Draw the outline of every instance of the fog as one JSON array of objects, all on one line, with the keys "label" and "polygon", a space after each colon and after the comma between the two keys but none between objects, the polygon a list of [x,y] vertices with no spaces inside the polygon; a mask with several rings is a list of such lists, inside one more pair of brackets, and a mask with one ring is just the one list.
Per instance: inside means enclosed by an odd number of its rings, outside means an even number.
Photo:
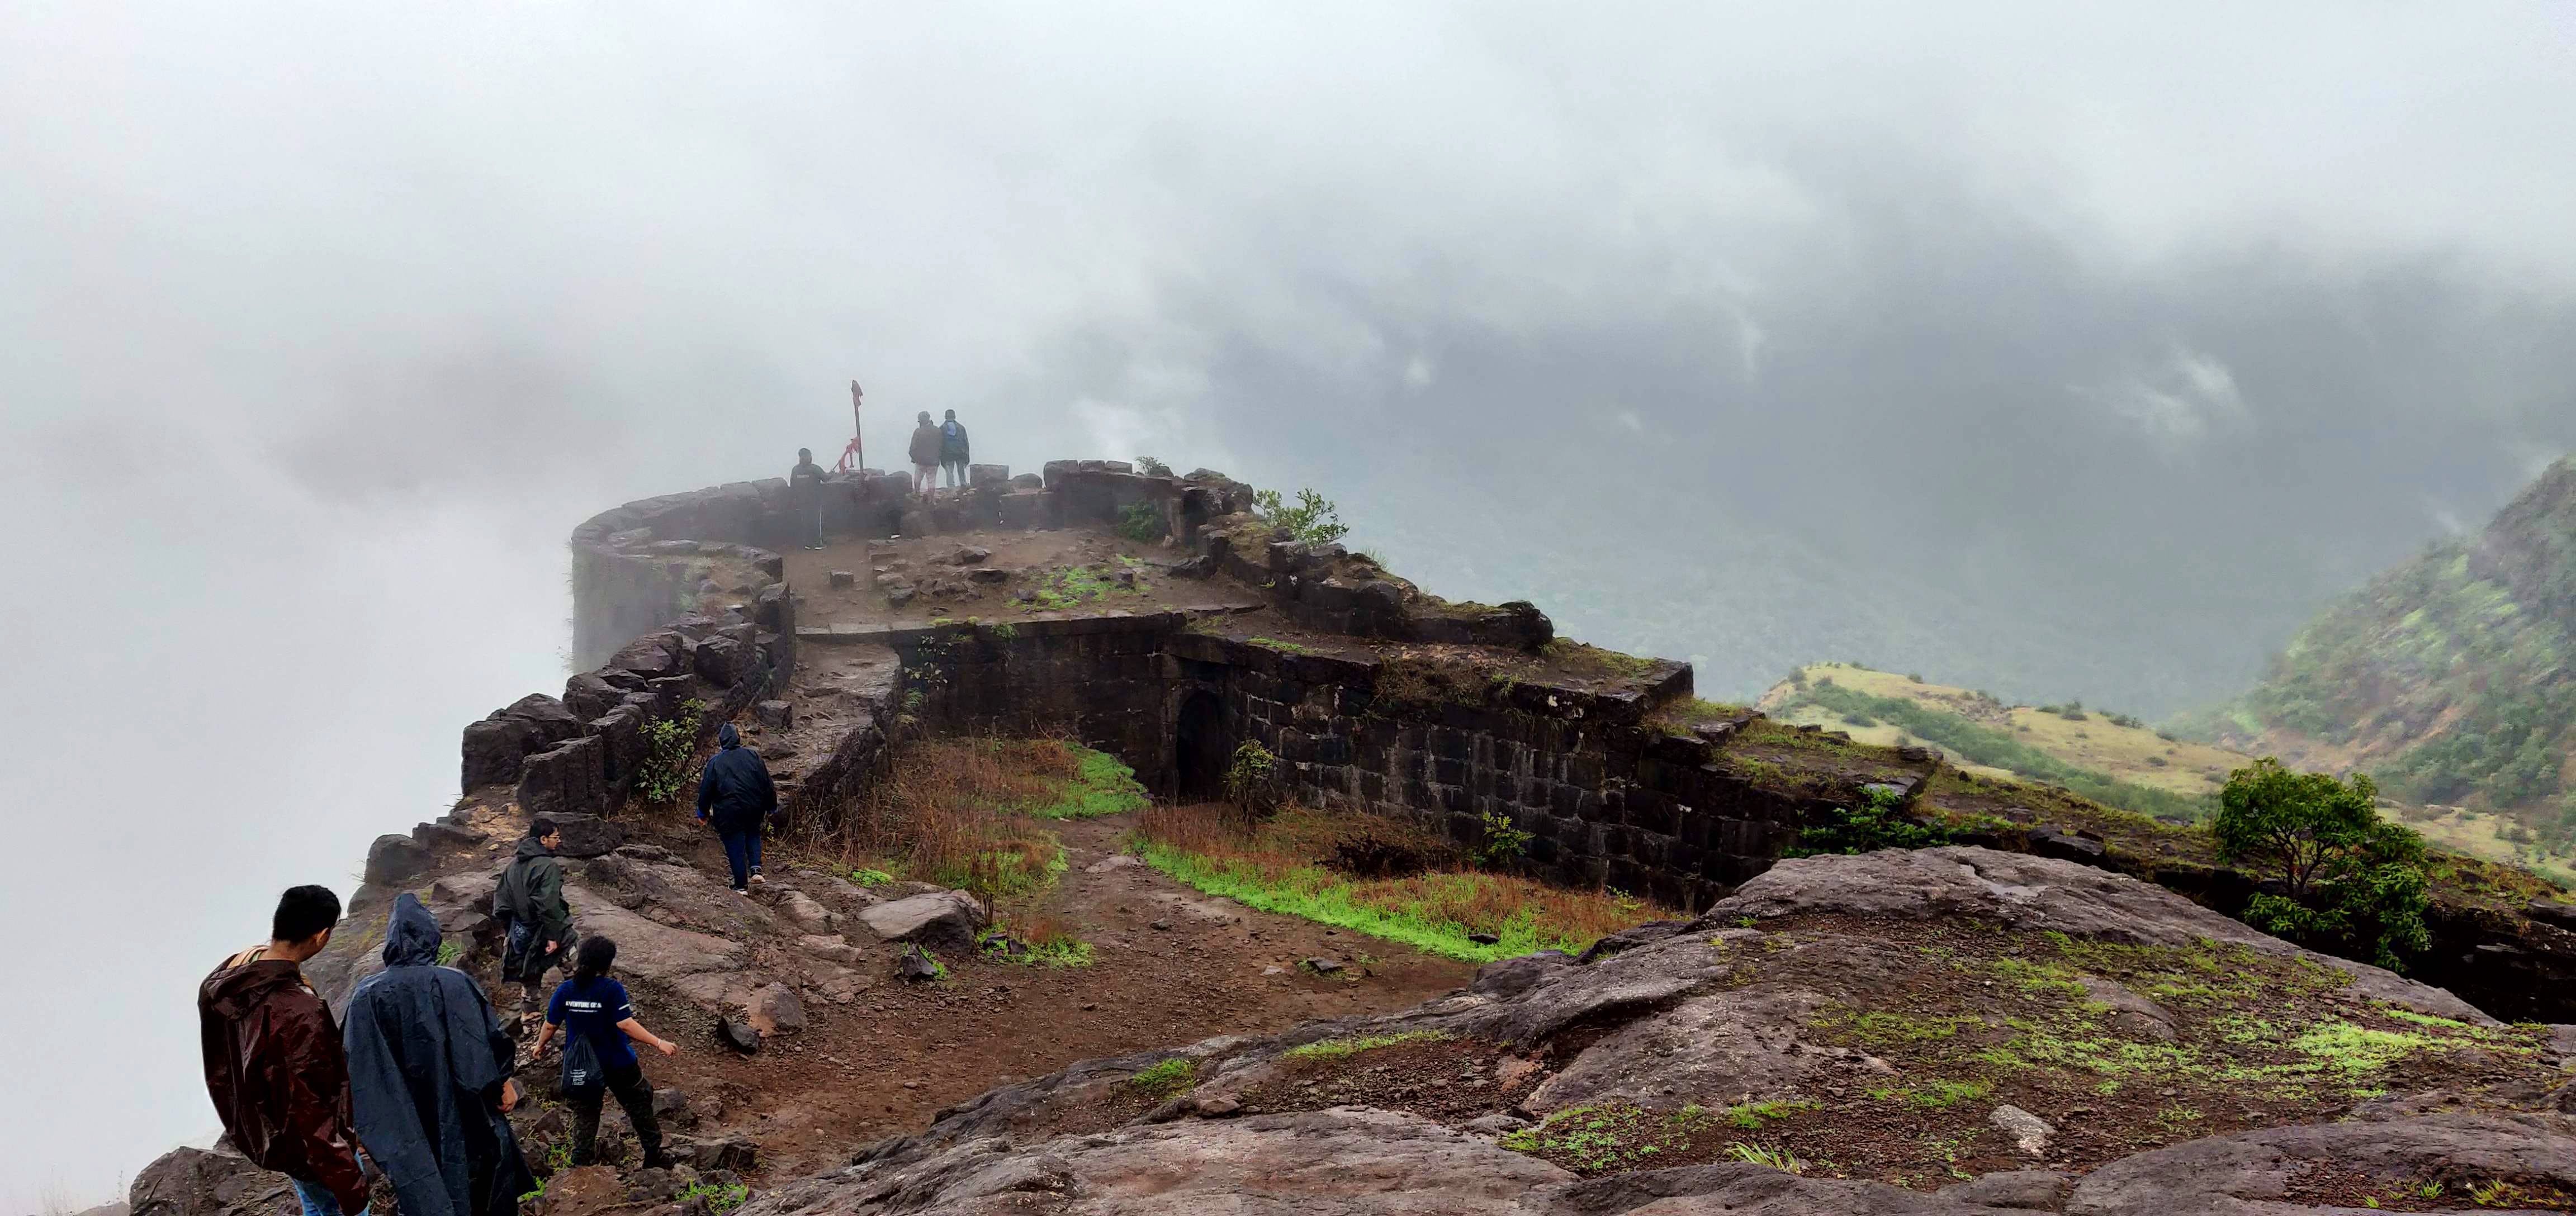
[{"label": "fog", "polygon": [[1803,659],[1855,658],[2006,692],[2161,713],[2228,694],[2326,597],[2491,510],[2576,437],[2576,173],[2561,155],[2576,104],[2564,7],[1687,5],[1602,8],[1484,3],[1444,6],[12,5],[0,10],[0,498],[21,586],[0,599],[8,734],[22,754],[0,908],[25,976],[0,1018],[0,1196],[8,1212],[99,1202],[164,1148],[215,1129],[195,1057],[192,986],[223,954],[261,938],[277,890],[311,880],[350,891],[368,839],[439,812],[453,796],[460,725],[565,674],[564,533],[625,498],[786,471],[797,446],[838,451],[851,376],[869,386],[872,451],[892,453],[913,410],[957,408],[987,461],[1147,454],[1337,498],[1359,544],[1448,594],[1536,600],[1576,637],[1697,660],[1706,692],[1749,695]]}]

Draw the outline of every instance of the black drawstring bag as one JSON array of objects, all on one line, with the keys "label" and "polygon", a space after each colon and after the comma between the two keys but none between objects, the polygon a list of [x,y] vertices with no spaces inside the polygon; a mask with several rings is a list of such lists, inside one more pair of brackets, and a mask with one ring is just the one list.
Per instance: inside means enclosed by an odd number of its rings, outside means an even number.
[{"label": "black drawstring bag", "polygon": [[563,1052],[560,1086],[564,1094],[589,1093],[604,1089],[606,1080],[604,1067],[589,1034],[580,1031],[567,1034]]}]

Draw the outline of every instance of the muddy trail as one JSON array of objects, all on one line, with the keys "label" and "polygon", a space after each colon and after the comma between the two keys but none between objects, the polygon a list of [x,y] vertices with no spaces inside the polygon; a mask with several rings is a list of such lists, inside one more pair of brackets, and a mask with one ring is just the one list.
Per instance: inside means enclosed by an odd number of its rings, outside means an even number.
[{"label": "muddy trail", "polygon": [[[1066,850],[1067,870],[1050,889],[1013,905],[1020,916],[1053,918],[1094,948],[1089,966],[1018,963],[978,952],[944,955],[949,974],[933,982],[895,979],[888,952],[870,954],[843,1000],[806,999],[807,1027],[775,1037],[749,1057],[720,1045],[710,1013],[664,985],[630,978],[641,1020],[684,1044],[680,1056],[647,1059],[647,1076],[697,1113],[696,1135],[747,1137],[759,1147],[759,1165],[747,1174],[755,1185],[841,1164],[862,1144],[927,1128],[938,1111],[1001,1085],[1048,1073],[1077,1060],[1113,1056],[1223,1035],[1274,1033],[1311,1020],[1404,1009],[1469,982],[1472,966],[1198,894],[1119,851],[1136,818],[1133,813],[1052,824]],[[636,840],[666,848],[704,874],[722,876],[726,862],[715,839],[677,809],[636,816]],[[818,885],[820,867],[788,848],[773,847],[767,861],[773,881],[752,898],[772,904]],[[1325,976],[1300,965],[1305,958],[1330,958],[1343,969]]]}]

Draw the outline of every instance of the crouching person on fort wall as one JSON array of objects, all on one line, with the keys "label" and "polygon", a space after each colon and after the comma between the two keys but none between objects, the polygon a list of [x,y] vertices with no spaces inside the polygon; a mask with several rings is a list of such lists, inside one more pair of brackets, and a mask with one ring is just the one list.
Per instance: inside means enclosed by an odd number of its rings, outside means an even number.
[{"label": "crouching person on fort wall", "polygon": [[625,988],[611,973],[617,950],[614,940],[595,936],[582,941],[572,977],[555,988],[533,1056],[541,1059],[560,1027],[565,1035],[560,1088],[573,1116],[571,1160],[576,1167],[592,1163],[604,1098],[613,1095],[627,1115],[642,1149],[642,1168],[668,1167],[653,1106],[654,1089],[644,1076],[633,1044],[642,1043],[667,1056],[677,1053],[677,1046],[645,1029],[637,1020]]},{"label": "crouching person on fort wall", "polygon": [[441,929],[416,895],[405,891],[394,901],[383,956],[386,969],[361,983],[350,998],[344,1032],[358,1139],[394,1187],[401,1216],[516,1216],[519,1198],[538,1188],[506,1116],[522,1096],[512,1077],[517,1050],[476,981],[462,971],[438,964]]},{"label": "crouching person on fort wall", "polygon": [[349,1074],[340,1031],[327,1006],[301,975],[300,966],[327,946],[342,908],[336,894],[321,886],[299,886],[284,892],[274,913],[270,941],[230,956],[200,984],[198,999],[206,1081],[227,1138],[252,1164],[288,1176],[307,1216],[361,1216],[368,1205],[368,1189],[358,1156],[358,1138],[352,1126]]}]

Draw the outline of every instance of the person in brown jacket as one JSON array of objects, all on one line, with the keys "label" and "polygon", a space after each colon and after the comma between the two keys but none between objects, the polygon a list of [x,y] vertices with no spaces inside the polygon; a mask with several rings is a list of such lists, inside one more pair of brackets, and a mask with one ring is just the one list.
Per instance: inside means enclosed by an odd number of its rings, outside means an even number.
[{"label": "person in brown jacket", "polygon": [[943,438],[940,427],[934,424],[928,411],[918,413],[917,427],[909,443],[909,455],[915,468],[914,479],[918,497],[929,499],[935,487],[943,456]]},{"label": "person in brown jacket", "polygon": [[250,1162],[291,1179],[306,1216],[364,1216],[369,1189],[357,1157],[348,1072],[341,1033],[328,1007],[303,978],[299,966],[327,946],[342,908],[336,895],[325,887],[307,885],[286,890],[274,912],[271,941],[228,957],[200,986],[198,997],[206,1083],[229,1140]]}]

